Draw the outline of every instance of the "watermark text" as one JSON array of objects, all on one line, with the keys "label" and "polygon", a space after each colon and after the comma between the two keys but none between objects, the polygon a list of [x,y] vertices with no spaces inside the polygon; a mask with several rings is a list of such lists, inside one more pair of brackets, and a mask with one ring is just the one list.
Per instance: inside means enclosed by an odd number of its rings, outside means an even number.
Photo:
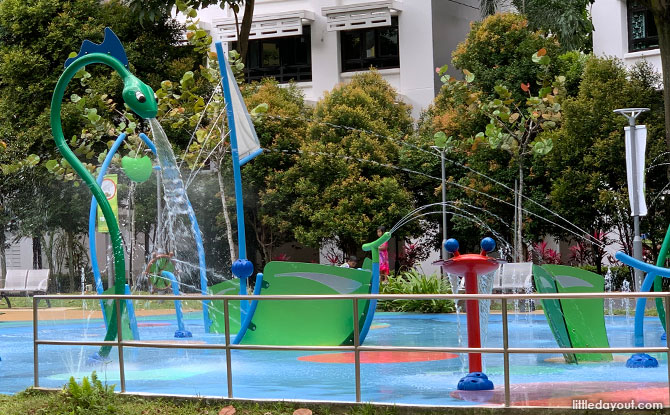
[{"label": "watermark text", "polygon": [[580,400],[572,400],[572,409],[601,409],[613,411],[620,410],[646,410],[663,409],[663,403],[659,402],[638,402],[634,400],[623,402],[610,402],[601,400],[595,401],[591,401],[584,399]]}]

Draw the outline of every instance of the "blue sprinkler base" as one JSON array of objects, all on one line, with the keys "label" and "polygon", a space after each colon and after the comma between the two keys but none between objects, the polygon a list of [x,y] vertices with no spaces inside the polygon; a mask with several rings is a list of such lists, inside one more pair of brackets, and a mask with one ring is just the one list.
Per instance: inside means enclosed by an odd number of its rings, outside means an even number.
[{"label": "blue sprinkler base", "polygon": [[192,333],[190,331],[186,330],[176,330],[174,336],[176,338],[190,338],[192,337]]},{"label": "blue sprinkler base", "polygon": [[492,382],[488,379],[487,375],[482,372],[472,372],[467,375],[459,380],[457,387],[458,390],[475,391],[489,390],[493,390],[494,386]]},{"label": "blue sprinkler base", "polygon": [[653,357],[645,353],[640,353],[632,355],[626,362],[626,367],[631,368],[653,368],[658,367],[658,361]]},{"label": "blue sprinkler base", "polygon": [[96,366],[104,364],[107,364],[111,362],[111,359],[108,357],[104,357],[100,356],[98,352],[96,352],[88,357],[87,364],[87,366]]}]

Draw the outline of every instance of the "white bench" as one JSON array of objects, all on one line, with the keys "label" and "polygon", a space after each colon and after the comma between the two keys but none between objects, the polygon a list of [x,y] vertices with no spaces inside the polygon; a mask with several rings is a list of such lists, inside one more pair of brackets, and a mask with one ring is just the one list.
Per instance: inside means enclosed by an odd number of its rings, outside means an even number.
[{"label": "white bench", "polygon": [[[11,303],[8,297],[33,296],[37,294],[46,294],[48,288],[50,269],[24,270],[9,269],[6,276],[4,288],[0,289],[0,297],[5,299],[9,308],[11,308]],[[50,301],[47,298],[47,306],[51,307]]]}]

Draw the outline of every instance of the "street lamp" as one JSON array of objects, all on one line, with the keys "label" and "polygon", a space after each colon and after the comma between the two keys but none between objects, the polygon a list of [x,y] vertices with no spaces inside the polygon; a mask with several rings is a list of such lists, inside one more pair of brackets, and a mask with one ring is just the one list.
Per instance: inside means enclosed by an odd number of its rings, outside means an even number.
[{"label": "street lamp", "polygon": [[430,147],[439,152],[441,157],[442,200],[442,228],[443,238],[441,246],[441,259],[446,261],[448,254],[444,245],[447,240],[447,224],[446,201],[446,182],[445,159],[445,155],[448,139],[444,132],[437,132],[434,136],[435,145]]},{"label": "street lamp", "polygon": [[[636,119],[640,114],[649,110],[649,108],[626,108],[613,110],[616,113],[625,116],[628,120],[629,126],[625,127],[626,139],[626,154],[627,178],[631,208],[631,214],[634,220],[633,258],[642,261],[642,241],[640,235],[640,221],[639,217],[647,215],[647,210],[643,192],[644,176],[644,161],[646,142],[646,125],[636,126]],[[635,284],[636,290],[640,291],[642,279],[642,271],[636,268],[635,271]],[[637,139],[637,133],[639,129],[641,136]]]}]

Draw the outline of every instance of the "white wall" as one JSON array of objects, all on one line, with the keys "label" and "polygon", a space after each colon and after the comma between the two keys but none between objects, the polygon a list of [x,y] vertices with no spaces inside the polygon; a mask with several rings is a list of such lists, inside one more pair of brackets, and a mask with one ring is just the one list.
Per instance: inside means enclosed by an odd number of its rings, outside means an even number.
[{"label": "white wall", "polygon": [[[458,43],[464,39],[469,27],[469,22],[478,18],[478,9],[443,0],[401,0],[397,2],[399,9],[399,38],[400,68],[381,70],[382,76],[397,89],[402,99],[413,107],[412,115],[416,118],[432,101],[439,87],[436,83],[435,67],[443,64],[444,57],[450,57],[452,51]],[[305,95],[306,100],[313,103],[317,101],[328,91],[338,84],[349,80],[354,73],[341,73],[339,41],[339,33],[326,31],[326,18],[321,12],[322,8],[367,2],[356,0],[257,0],[253,15],[266,15],[306,9],[314,14],[314,20],[311,24],[312,66],[312,81],[297,83]],[[200,10],[199,17],[206,27],[211,27],[211,20],[234,17],[229,9],[223,10],[217,6]],[[463,3],[477,3],[477,0],[464,0]],[[439,30],[434,30],[433,24],[439,24]],[[440,38],[433,38],[438,33]],[[438,56],[440,62],[435,62]]]},{"label": "white wall", "polygon": [[32,254],[32,240],[29,238],[23,238],[16,243],[13,243],[6,251],[7,269],[33,269]]},{"label": "white wall", "polygon": [[661,70],[660,51],[658,49],[629,53],[628,48],[627,11],[626,0],[597,0],[593,5],[591,10],[594,27],[593,38],[593,46],[594,54],[598,56],[607,56],[620,58],[627,66],[631,66],[641,60],[646,60],[653,65],[660,74]]},{"label": "white wall", "polygon": [[[464,41],[466,36],[470,29],[470,23],[480,19],[479,4],[479,0],[462,0],[463,5],[454,6],[453,2],[442,0],[432,0],[432,13],[433,67],[440,67],[446,64],[450,66],[447,73],[452,76],[460,78],[462,74],[452,66],[452,53],[460,43]],[[433,70],[432,75],[436,94],[442,85]]]}]

